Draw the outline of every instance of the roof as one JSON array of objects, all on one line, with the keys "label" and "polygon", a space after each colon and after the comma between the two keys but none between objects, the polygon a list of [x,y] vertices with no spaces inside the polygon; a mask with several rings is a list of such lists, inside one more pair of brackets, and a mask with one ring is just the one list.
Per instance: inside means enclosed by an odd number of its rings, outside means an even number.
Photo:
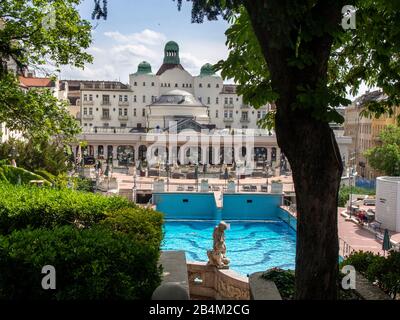
[{"label": "roof", "polygon": [[205,105],[200,102],[190,93],[186,91],[176,89],[178,90],[173,90],[166,93],[160,96],[157,100],[157,101],[150,105],[155,106],[160,105],[164,106],[166,105],[177,106],[175,105],[184,106],[191,106],[195,107],[199,106],[204,107]]},{"label": "roof", "polygon": [[50,78],[31,77],[27,77],[19,76],[19,80],[21,85],[28,88],[36,88],[43,87],[48,88],[55,87],[55,82]]},{"label": "roof", "polygon": [[358,107],[362,107],[363,106],[367,103],[372,101],[376,101],[378,102],[386,99],[386,95],[380,90],[376,90],[371,92],[368,91],[364,94],[354,100],[354,105]]},{"label": "roof", "polygon": [[107,81],[81,80],[60,80],[60,84],[67,83],[70,91],[75,90],[84,90],[88,89],[105,90],[128,90],[129,86],[119,81]]},{"label": "roof", "polygon": [[206,63],[202,67],[201,66],[200,77],[207,76],[214,76],[216,75],[214,69],[213,65],[209,64],[211,63]]},{"label": "roof", "polygon": [[185,71],[184,67],[180,64],[164,63],[163,63],[159,69],[156,75],[160,76],[161,75],[166,71],[172,69],[177,68],[181,70]]},{"label": "roof", "polygon": [[146,61],[142,61],[138,66],[137,73],[136,71],[135,75],[148,74],[152,74],[152,69],[150,64]]}]

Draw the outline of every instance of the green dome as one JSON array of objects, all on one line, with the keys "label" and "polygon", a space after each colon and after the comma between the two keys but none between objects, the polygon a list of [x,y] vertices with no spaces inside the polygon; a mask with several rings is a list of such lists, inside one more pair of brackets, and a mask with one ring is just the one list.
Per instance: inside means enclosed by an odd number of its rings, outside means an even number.
[{"label": "green dome", "polygon": [[164,63],[167,64],[180,64],[179,51],[179,47],[177,43],[173,41],[170,41],[166,43],[164,51]]},{"label": "green dome", "polygon": [[138,65],[138,69],[136,74],[151,74],[152,72],[151,66],[148,62],[144,61]]},{"label": "green dome", "polygon": [[210,76],[215,75],[215,71],[214,70],[213,65],[212,65],[209,63],[206,64],[201,67],[200,76]]}]

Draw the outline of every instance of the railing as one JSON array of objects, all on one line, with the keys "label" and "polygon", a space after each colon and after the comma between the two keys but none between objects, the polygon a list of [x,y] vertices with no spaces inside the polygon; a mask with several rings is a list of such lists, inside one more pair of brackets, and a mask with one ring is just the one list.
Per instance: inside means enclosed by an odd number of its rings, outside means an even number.
[{"label": "railing", "polygon": [[119,115],[118,118],[120,120],[128,120],[128,116],[126,115]]},{"label": "railing", "polygon": [[82,104],[85,105],[93,105],[94,103],[94,101],[92,100],[88,100],[86,101],[82,101]]},{"label": "railing", "polygon": [[89,114],[85,115],[83,115],[82,118],[86,120],[90,120],[94,119],[94,117],[92,113],[91,115]]},{"label": "railing", "polygon": [[241,104],[241,108],[244,109],[249,108],[251,107],[247,104]]},{"label": "railing", "polygon": [[346,241],[339,237],[339,254],[344,258],[348,257],[351,253],[356,251],[354,248],[349,245]]},{"label": "railing", "polygon": [[246,118],[242,118],[241,117],[240,122],[245,123],[249,123],[250,121],[250,119]]},{"label": "railing", "polygon": [[107,115],[109,116],[102,115],[104,116],[101,116],[101,120],[111,120],[111,116]]},{"label": "railing", "polygon": [[118,104],[120,106],[129,106],[129,101],[119,101]]},{"label": "railing", "polygon": [[107,105],[107,106],[111,105],[111,102],[109,101],[103,101],[102,100],[101,105]]},{"label": "railing", "polygon": [[224,116],[224,120],[222,121],[227,122],[233,122],[233,118],[228,118],[230,117],[226,118]]},{"label": "railing", "polygon": [[226,104],[224,104],[224,108],[234,108],[234,104],[228,103]]}]

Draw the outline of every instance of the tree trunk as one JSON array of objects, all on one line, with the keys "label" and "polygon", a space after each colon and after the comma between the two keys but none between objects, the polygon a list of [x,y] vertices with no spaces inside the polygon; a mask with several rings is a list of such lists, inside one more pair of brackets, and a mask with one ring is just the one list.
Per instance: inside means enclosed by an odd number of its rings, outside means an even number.
[{"label": "tree trunk", "polygon": [[[287,158],[292,168],[297,204],[296,299],[328,299],[333,300],[337,298],[338,257],[339,252],[337,222],[337,202],[341,176],[343,170],[340,153],[333,132],[326,121],[316,119],[313,111],[327,111],[327,104],[302,106],[297,97],[302,89],[307,88],[311,96],[314,90],[327,87],[327,69],[333,41],[332,34],[326,30],[339,30],[342,0],[323,0],[317,2],[311,7],[307,1],[257,0],[246,0],[245,5],[250,17],[254,31],[258,39],[269,69],[272,87],[280,96],[276,101],[277,109],[275,125],[278,144]],[[302,54],[313,58],[301,68],[289,63],[299,58]],[[300,38],[302,33],[308,33],[309,39],[306,41]],[[311,21],[318,21],[318,27],[309,27]]]},{"label": "tree trunk", "polygon": [[342,171],[341,158],[333,132],[328,125],[311,119],[307,121],[303,118],[295,120],[296,124],[291,121],[277,121],[277,134],[280,146],[288,158],[293,174],[293,178],[295,186],[297,205],[296,285],[296,299],[337,299],[338,253],[339,253],[338,240],[337,217],[337,197]]}]

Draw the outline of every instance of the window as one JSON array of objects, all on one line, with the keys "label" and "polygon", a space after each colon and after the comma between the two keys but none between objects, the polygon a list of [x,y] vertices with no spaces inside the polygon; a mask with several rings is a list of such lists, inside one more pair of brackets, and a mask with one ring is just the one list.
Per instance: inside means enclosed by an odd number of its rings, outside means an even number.
[{"label": "window", "polygon": [[84,123],[84,126],[87,126],[87,123]]},{"label": "window", "polygon": [[216,97],[216,104],[219,104],[219,99],[220,98]]},{"label": "window", "polygon": [[161,87],[165,86],[163,84],[163,83],[161,83]]},{"label": "window", "polygon": [[134,86],[137,86],[137,82],[134,82]]},{"label": "window", "polygon": [[89,94],[89,101],[93,101],[93,95],[91,94]]},{"label": "window", "polygon": [[146,114],[145,113],[145,109],[142,109],[142,115],[144,118]]},{"label": "window", "polygon": [[249,127],[247,126],[242,126],[242,129],[247,129]]},{"label": "window", "polygon": [[104,128],[105,127],[109,127],[109,123],[103,123]]},{"label": "window", "polygon": [[125,123],[121,123],[120,126],[122,128],[126,128],[127,126],[127,124]]},{"label": "window", "polygon": [[124,116],[127,116],[128,114],[128,109],[126,108],[124,108]]},{"label": "window", "polygon": [[119,101],[122,102],[123,100],[123,99],[122,95],[119,95]]},{"label": "window", "polygon": [[93,108],[90,107],[89,110],[89,115],[93,115]]},{"label": "window", "polygon": [[137,102],[137,97],[138,96],[134,95],[134,102]]},{"label": "window", "polygon": [[87,108],[83,108],[83,114],[86,115],[87,115]]},{"label": "window", "polygon": [[228,118],[228,114],[229,114],[227,110],[224,110],[224,118]]},{"label": "window", "polygon": [[146,103],[146,97],[147,96],[143,95],[143,103]]},{"label": "window", "polygon": [[151,82],[151,86],[154,87],[155,85],[155,83],[153,82]]},{"label": "window", "polygon": [[216,112],[215,117],[218,118],[219,116],[219,111],[217,109]]},{"label": "window", "polygon": [[168,87],[170,87],[170,83],[168,83]]},{"label": "window", "polygon": [[143,86],[146,86],[146,82],[143,82]]},{"label": "window", "polygon": [[231,109],[229,112],[229,118],[233,118],[233,112]]},{"label": "window", "polygon": [[110,116],[109,109],[104,109],[103,108],[102,113],[103,118],[109,118]]},{"label": "window", "polygon": [[264,118],[266,115],[266,111],[264,109],[262,112],[262,117]]},{"label": "window", "polygon": [[210,83],[206,86],[209,88],[211,88],[211,84]]},{"label": "window", "polygon": [[103,94],[102,99],[103,104],[107,105],[110,104],[110,96],[108,95],[104,95]]},{"label": "window", "polygon": [[229,98],[229,104],[232,105],[233,105],[233,98],[231,98],[233,97]]},{"label": "window", "polygon": [[188,85],[191,87],[189,88],[192,88],[192,84]]},{"label": "window", "polygon": [[216,84],[216,88],[219,88],[219,84]]},{"label": "window", "polygon": [[261,111],[257,111],[257,119],[260,119],[261,117]]},{"label": "window", "polygon": [[198,99],[201,103],[202,101],[202,97],[199,97]]},{"label": "window", "polygon": [[229,104],[228,103],[228,99],[229,98],[225,97],[224,102],[225,105]]},{"label": "window", "polygon": [[128,95],[124,95],[124,102],[128,102]]},{"label": "window", "polygon": [[178,86],[178,84],[176,82],[175,85],[176,89]]},{"label": "window", "polygon": [[199,84],[199,88],[202,88],[202,84],[200,82]]},{"label": "window", "polygon": [[136,107],[135,109],[134,107],[133,112],[134,117],[136,117],[137,113],[136,115]]},{"label": "window", "polygon": [[122,116],[122,108],[119,108],[119,116]]},{"label": "window", "polygon": [[211,98],[209,96],[207,99],[207,104],[211,104]]},{"label": "window", "polygon": [[248,112],[247,111],[243,111],[241,115],[241,119],[244,120],[248,120]]},{"label": "window", "polygon": [[84,99],[82,100],[87,101],[88,96],[86,95],[88,94],[84,94]]}]

